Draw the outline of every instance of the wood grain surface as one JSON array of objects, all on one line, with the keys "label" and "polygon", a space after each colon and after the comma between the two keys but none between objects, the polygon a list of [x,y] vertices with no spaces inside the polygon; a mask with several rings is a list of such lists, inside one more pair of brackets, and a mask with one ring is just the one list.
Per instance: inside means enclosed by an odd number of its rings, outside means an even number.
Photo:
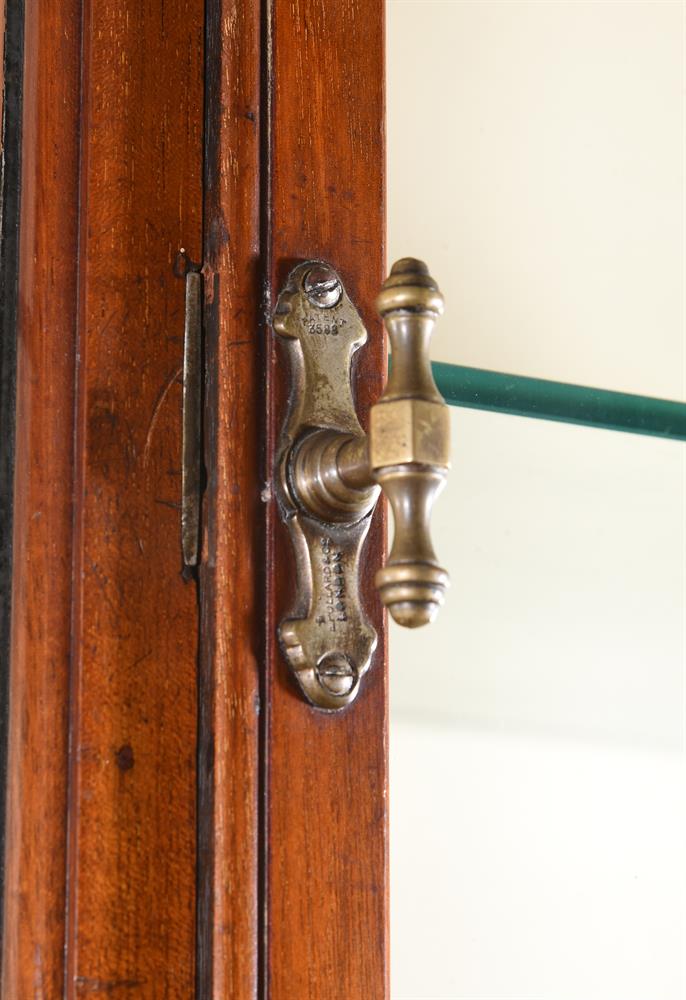
[{"label": "wood grain surface", "polygon": [[[267,565],[272,574],[266,626],[268,642],[266,720],[267,813],[265,995],[272,1000],[383,1000],[388,994],[387,887],[387,718],[383,612],[373,587],[374,572],[383,558],[385,534],[381,504],[363,554],[363,601],[381,640],[357,701],[344,712],[328,715],[307,706],[291,679],[276,642],[276,628],[292,601],[293,553],[272,501]],[[359,413],[365,426],[369,406],[382,392],[386,362],[384,337],[373,307],[384,270],[383,3],[379,0],[300,0],[296,3],[271,3],[271,203],[268,210],[271,304],[292,265],[317,256],[333,262],[366,323],[371,339],[358,355],[354,378]],[[270,466],[289,390],[284,355],[272,339],[268,368],[270,413],[267,470]]]},{"label": "wood grain surface", "polygon": [[182,580],[179,530],[181,394],[184,286],[172,270],[180,247],[200,258],[202,202],[203,0],[134,5],[129,0],[27,1],[25,67],[14,599],[10,713],[9,805],[2,996],[16,1000],[84,996],[193,997],[195,980],[197,649],[198,619],[196,586]]},{"label": "wood grain surface", "polygon": [[[358,701],[342,714],[326,715],[306,706],[277,648],[276,627],[292,602],[293,554],[270,491],[275,445],[290,390],[284,359],[264,319],[293,263],[314,256],[332,260],[367,324],[371,342],[359,353],[353,377],[362,421],[382,391],[387,353],[373,305],[384,271],[383,3],[379,0],[244,0],[176,0],[159,4],[114,0],[28,0],[25,75],[9,777],[2,996],[14,1000],[95,996],[219,1000],[384,1000],[388,995],[385,621],[372,581],[386,543],[383,509],[378,510],[364,553],[363,601],[381,639]],[[205,267],[205,461],[207,477],[199,587],[182,579],[179,519],[183,282],[172,273],[180,250]],[[208,44],[203,196],[203,32]]]},{"label": "wood grain surface", "polygon": [[264,610],[264,505],[261,501],[260,454],[264,406],[264,351],[262,347],[260,237],[261,28],[259,3],[210,0],[207,10],[207,88],[205,227],[205,344],[206,350],[205,435],[207,482],[201,592],[202,603],[199,872],[198,997],[252,1000],[257,996],[258,957],[259,719]]},{"label": "wood grain surface", "polygon": [[61,997],[64,983],[65,883],[67,836],[68,706],[71,616],[74,378],[76,346],[81,2],[63,0],[59,3],[26,0],[17,347],[17,396],[12,605],[2,997],[13,1000]]},{"label": "wood grain surface", "polygon": [[126,0],[91,0],[85,7],[82,113],[79,340],[72,689],[67,996],[79,997],[95,994],[187,998],[193,995],[195,977],[197,649],[198,619],[195,584],[182,580],[179,524],[184,283],[173,274],[176,257],[182,248],[196,261],[201,256],[202,192],[203,0],[132,4]]}]

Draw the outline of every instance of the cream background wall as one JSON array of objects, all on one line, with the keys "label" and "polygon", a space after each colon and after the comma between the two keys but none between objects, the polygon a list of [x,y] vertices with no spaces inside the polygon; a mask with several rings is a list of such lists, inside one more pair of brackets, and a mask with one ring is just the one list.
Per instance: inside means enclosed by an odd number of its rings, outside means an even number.
[{"label": "cream background wall", "polygon": [[[391,630],[392,997],[403,1000],[682,1000],[686,994],[686,788],[684,705],[686,519],[685,446],[671,442],[457,409],[452,411],[454,473],[436,512],[435,545],[454,582],[441,617],[429,630]],[[435,341],[434,359],[672,398],[684,398],[684,75],[684,5],[680,2],[448,2],[393,0],[388,3],[389,261],[410,254],[426,259],[446,295],[447,309]]]},{"label": "cream background wall", "polygon": [[677,0],[607,0],[464,2],[457,0],[392,0],[387,5],[388,47],[388,174],[390,255],[411,253],[429,260],[449,303],[448,318],[437,335],[435,356],[445,361],[671,398],[683,395],[684,340],[683,335],[683,117],[684,113],[683,4]]}]

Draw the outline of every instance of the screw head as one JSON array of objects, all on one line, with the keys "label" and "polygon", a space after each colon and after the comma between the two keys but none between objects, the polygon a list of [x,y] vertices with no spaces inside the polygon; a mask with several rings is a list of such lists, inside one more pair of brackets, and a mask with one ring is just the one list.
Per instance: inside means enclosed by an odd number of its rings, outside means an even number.
[{"label": "screw head", "polygon": [[326,655],[318,664],[317,673],[320,683],[333,695],[342,697],[350,693],[356,681],[356,674],[350,661],[342,654],[334,652]]},{"label": "screw head", "polygon": [[303,288],[308,299],[312,304],[320,308],[331,308],[340,302],[343,290],[339,277],[333,269],[323,264],[316,264],[305,275],[303,281]]}]

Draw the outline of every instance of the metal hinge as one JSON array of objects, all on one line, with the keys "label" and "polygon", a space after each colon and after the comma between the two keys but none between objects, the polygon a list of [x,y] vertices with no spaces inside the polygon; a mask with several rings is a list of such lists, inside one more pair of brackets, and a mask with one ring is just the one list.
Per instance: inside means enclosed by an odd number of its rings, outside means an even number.
[{"label": "metal hinge", "polygon": [[195,567],[199,560],[200,534],[200,514],[202,475],[202,321],[203,279],[199,265],[193,264],[183,251],[177,262],[177,268],[183,261],[178,273],[185,276],[185,314],[183,368],[182,455],[181,535],[183,562],[186,567]]}]

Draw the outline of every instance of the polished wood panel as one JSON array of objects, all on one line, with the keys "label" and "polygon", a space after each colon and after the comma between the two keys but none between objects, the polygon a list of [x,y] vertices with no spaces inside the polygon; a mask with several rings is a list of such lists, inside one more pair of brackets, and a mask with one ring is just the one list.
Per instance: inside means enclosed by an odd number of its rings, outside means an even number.
[{"label": "polished wood panel", "polygon": [[[383,512],[379,509],[365,552],[364,599],[381,641],[358,701],[342,715],[325,716],[304,704],[277,649],[275,628],[291,601],[292,553],[270,495],[273,453],[289,390],[282,355],[263,320],[288,270],[299,258],[328,256],[340,271],[373,336],[354,368],[362,421],[382,388],[387,356],[373,302],[383,276],[383,6],[380,0],[265,4],[224,0],[132,4],[129,0],[27,1],[27,83],[25,112],[7,863],[2,995],[13,998],[108,995],[288,1000],[374,1000],[387,996],[386,702],[383,615],[371,582],[384,550]],[[205,459],[207,478],[199,584],[182,578],[179,524],[183,283],[172,274],[180,251],[205,265]],[[208,31],[204,222],[202,188],[203,15]]]},{"label": "polished wood panel", "polygon": [[13,576],[2,998],[60,997],[64,983],[65,885],[67,830],[68,693],[70,656],[74,393],[77,288],[80,38],[81,2],[26,0],[25,35],[17,364],[16,470],[14,501]]},{"label": "polished wood panel", "polygon": [[[272,574],[267,619],[268,648],[266,752],[267,772],[267,945],[265,959],[266,994],[273,1000],[381,1000],[388,995],[386,700],[383,612],[373,587],[374,572],[382,560],[385,536],[382,510],[378,509],[363,557],[364,599],[381,640],[358,700],[341,714],[326,715],[306,705],[291,679],[276,642],[276,627],[291,603],[293,554],[271,501],[267,564]],[[386,360],[384,339],[374,307],[384,268],[383,3],[379,0],[300,0],[299,3],[271,3],[271,192],[269,244],[271,302],[294,262],[313,257],[327,258],[337,267],[370,332],[370,342],[360,351],[354,374],[358,406],[365,424],[369,406],[382,392]],[[272,338],[269,359],[269,468],[288,393],[284,356]]]},{"label": "polished wood panel", "polygon": [[208,3],[207,98],[205,224],[206,463],[208,482],[204,515],[205,531],[201,581],[202,616],[201,687],[199,910],[199,997],[250,1000],[257,995],[258,955],[258,895],[260,663],[263,655],[264,517],[261,490],[260,444],[264,408],[260,252],[260,7],[259,3],[212,0]]},{"label": "polished wood panel", "polygon": [[127,0],[91,0],[85,6],[80,241],[79,359],[74,582],[67,997],[123,992],[138,997],[192,997],[195,983],[197,647],[198,620],[196,586],[182,577],[180,541],[181,387],[185,284],[173,274],[180,250],[197,260],[201,253],[202,195],[203,0],[134,5]]},{"label": "polished wood panel", "polygon": [[196,584],[182,578],[179,522],[181,401],[184,283],[173,274],[181,247],[197,260],[202,252],[202,136],[204,3],[200,0],[145,5],[116,0],[26,2],[15,510],[7,840],[2,996],[16,1000],[101,995],[188,998],[194,995],[196,926],[196,774],[198,601]]}]

